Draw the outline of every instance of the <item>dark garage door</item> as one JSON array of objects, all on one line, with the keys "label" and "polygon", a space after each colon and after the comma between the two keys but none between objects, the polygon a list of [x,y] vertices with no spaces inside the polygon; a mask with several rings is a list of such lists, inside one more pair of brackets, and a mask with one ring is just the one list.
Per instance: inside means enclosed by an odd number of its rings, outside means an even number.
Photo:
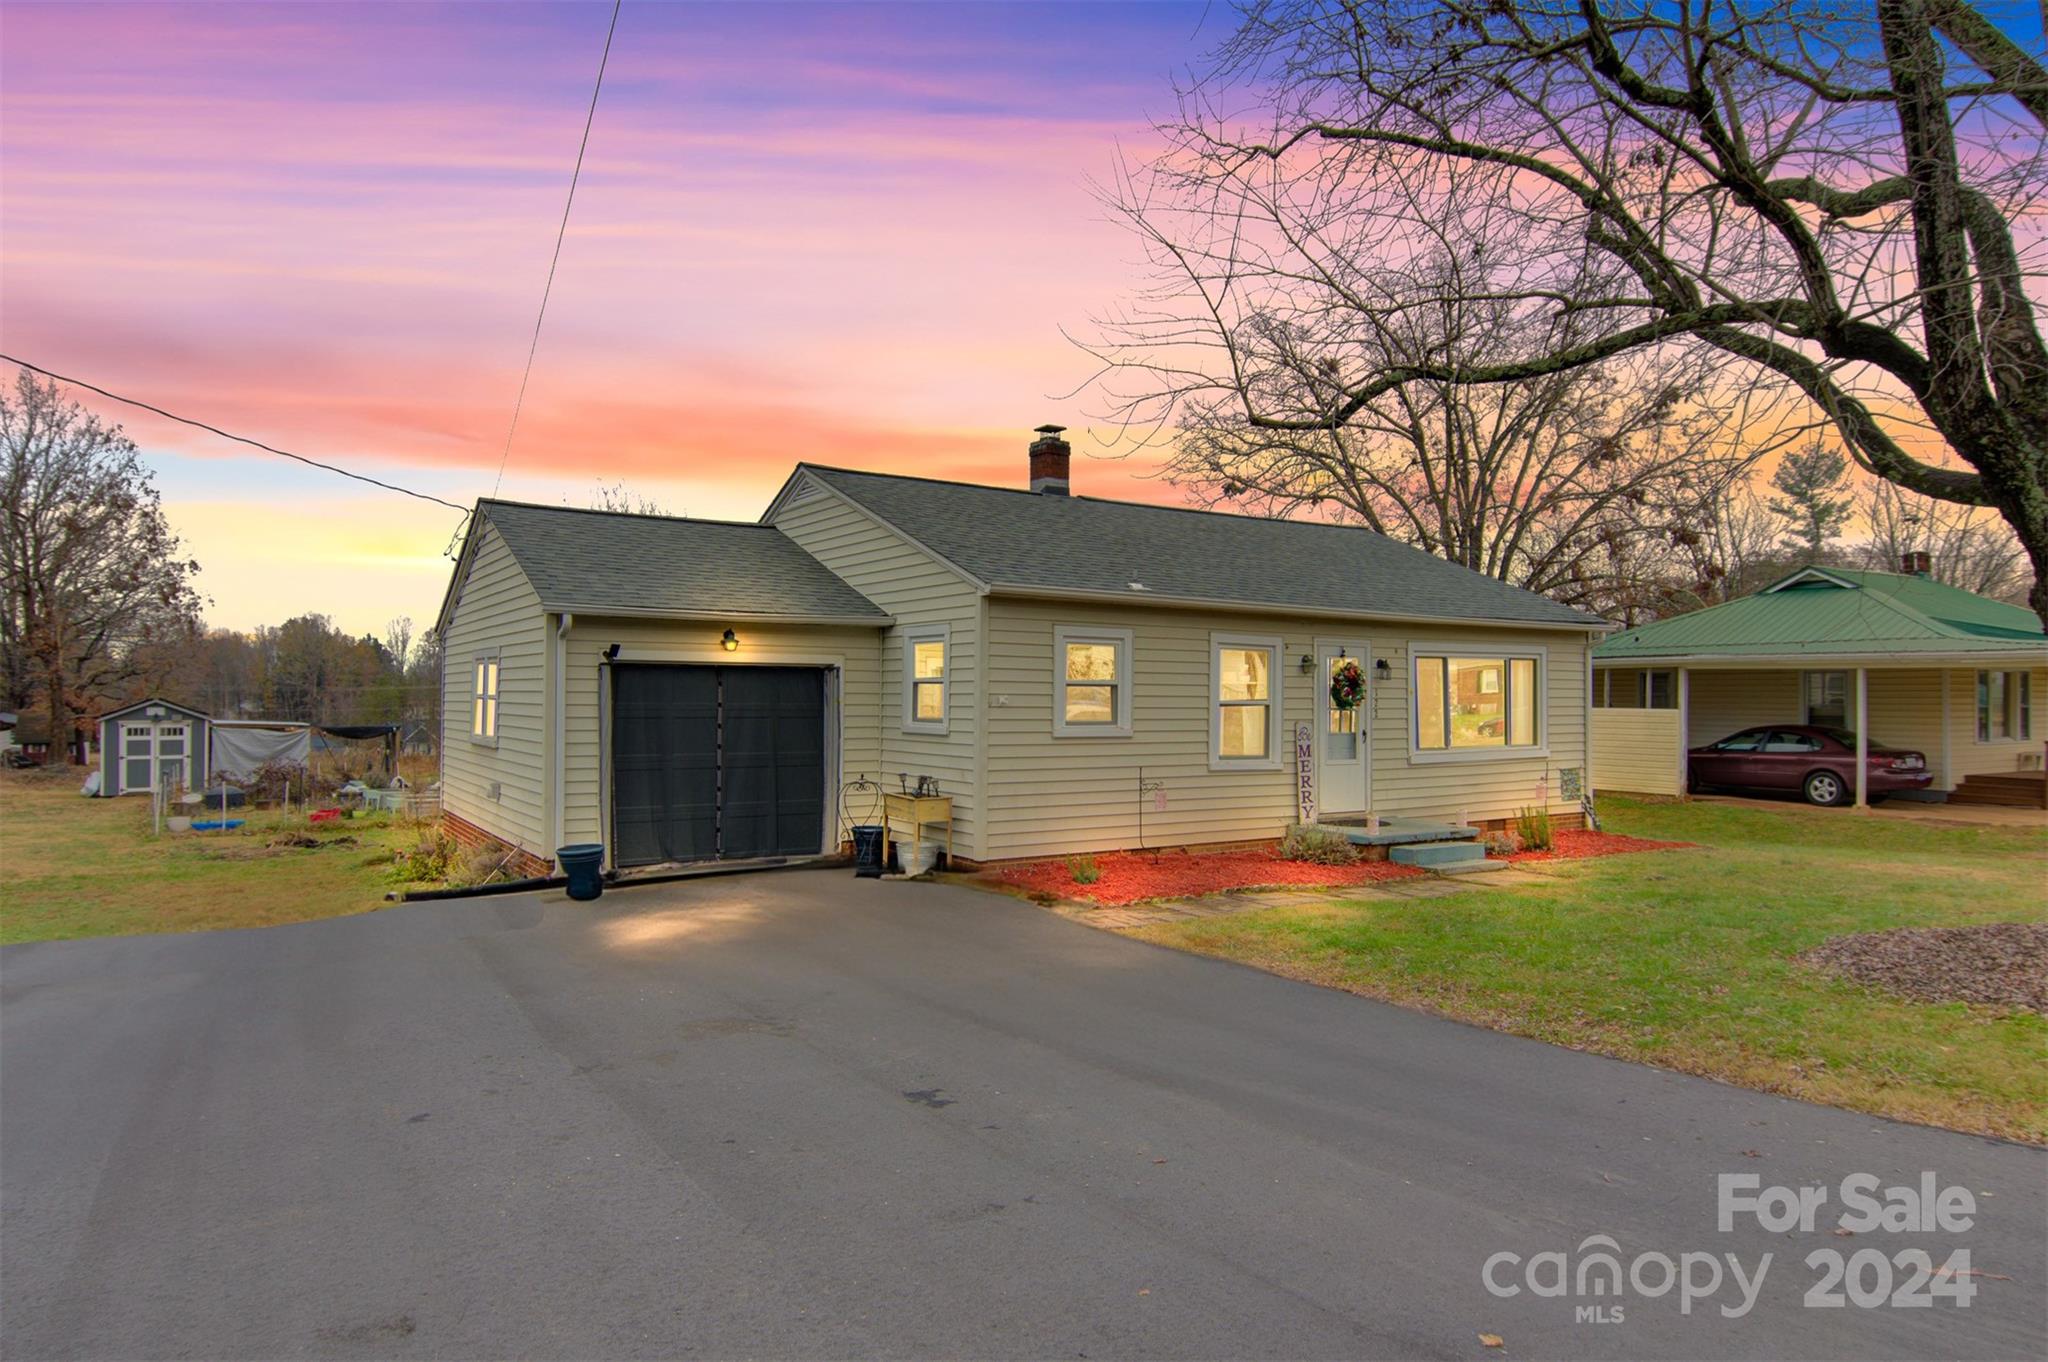
[{"label": "dark garage door", "polygon": [[825,811],[824,672],[802,668],[615,665],[612,752],[616,862],[620,865],[817,853],[823,844]]}]

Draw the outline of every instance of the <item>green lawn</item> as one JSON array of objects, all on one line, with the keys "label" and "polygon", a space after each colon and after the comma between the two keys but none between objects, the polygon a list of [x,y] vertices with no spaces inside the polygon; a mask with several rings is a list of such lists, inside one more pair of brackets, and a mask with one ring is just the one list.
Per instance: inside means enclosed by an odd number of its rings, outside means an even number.
[{"label": "green lawn", "polygon": [[1702,848],[1565,863],[1542,886],[1487,888],[1432,899],[1362,902],[1333,895],[1328,903],[1132,929],[1132,935],[1563,1044],[1869,1112],[2035,1141],[2048,1140],[2048,1018],[1961,1005],[1915,1003],[1834,981],[1798,965],[1792,957],[1829,936],[1895,927],[2048,920],[2048,832],[1930,826],[1832,811],[1606,800],[1601,805],[1607,829],[1648,838],[1700,842]]},{"label": "green lawn", "polygon": [[[388,887],[392,849],[418,843],[420,830],[385,815],[318,826],[274,812],[248,814],[243,828],[231,832],[152,836],[148,798],[86,799],[76,794],[83,773],[0,772],[0,944],[74,937],[219,929],[303,921],[379,908]],[[316,847],[271,845],[287,832],[315,837]]]}]

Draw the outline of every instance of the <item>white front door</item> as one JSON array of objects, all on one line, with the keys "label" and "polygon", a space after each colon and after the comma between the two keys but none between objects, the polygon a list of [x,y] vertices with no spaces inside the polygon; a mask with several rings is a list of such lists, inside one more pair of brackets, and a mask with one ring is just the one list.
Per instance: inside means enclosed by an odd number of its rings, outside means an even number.
[{"label": "white front door", "polygon": [[[1372,677],[1368,646],[1362,641],[1318,640],[1317,686],[1320,727],[1317,743],[1318,792],[1317,805],[1321,812],[1340,814],[1365,812],[1369,804],[1369,717]],[[1333,682],[1347,666],[1357,666],[1365,681],[1365,688],[1356,707],[1342,708],[1333,692]]]}]

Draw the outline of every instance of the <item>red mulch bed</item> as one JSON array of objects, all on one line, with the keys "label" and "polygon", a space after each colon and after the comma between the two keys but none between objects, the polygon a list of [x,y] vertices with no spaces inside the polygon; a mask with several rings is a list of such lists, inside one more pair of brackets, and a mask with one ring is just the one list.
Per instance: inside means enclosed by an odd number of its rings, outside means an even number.
[{"label": "red mulch bed", "polygon": [[1555,831],[1553,848],[1549,850],[1523,851],[1496,858],[1514,862],[1538,862],[1597,857],[1627,853],[1694,848],[1696,843],[1648,840],[1618,834],[1575,829]]},{"label": "red mulch bed", "polygon": [[1065,860],[1040,861],[1004,867],[988,872],[990,878],[1002,883],[1067,898],[1085,899],[1103,906],[1122,906],[1148,899],[1188,897],[1230,890],[1289,887],[1338,887],[1412,877],[1425,873],[1416,868],[1387,862],[1359,862],[1341,867],[1283,860],[1271,849],[1228,853],[1107,853],[1094,857],[1101,877],[1088,886],[1075,883]]}]

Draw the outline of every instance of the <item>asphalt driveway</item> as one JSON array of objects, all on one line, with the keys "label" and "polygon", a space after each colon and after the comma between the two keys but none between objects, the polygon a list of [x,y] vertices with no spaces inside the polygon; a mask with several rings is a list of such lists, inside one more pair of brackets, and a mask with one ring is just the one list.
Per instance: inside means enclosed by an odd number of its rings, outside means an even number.
[{"label": "asphalt driveway", "polygon": [[[255,931],[27,945],[0,951],[0,1346],[8,1357],[956,1356],[1014,1357],[2040,1356],[2048,1339],[2048,1155],[1827,1110],[1509,1038],[1096,932],[1026,905],[965,890],[804,871],[637,889],[586,907],[548,895],[400,907],[363,917]],[[1682,1307],[1653,1264],[1627,1296],[1539,1295],[1527,1285],[1530,1259],[1610,1235],[1622,1259],[1700,1253],[1766,1274],[1752,1310],[1732,1280]],[[1809,1253],[1876,1251],[1851,1286],[1875,1300],[1879,1257],[1970,1250],[1972,1304],[1805,1306]],[[1924,1172],[1975,1197],[1970,1228],[1834,1236],[1839,1180],[1858,1171],[1917,1187]],[[1716,1229],[1716,1174],[1830,1189],[1814,1230]]]}]

